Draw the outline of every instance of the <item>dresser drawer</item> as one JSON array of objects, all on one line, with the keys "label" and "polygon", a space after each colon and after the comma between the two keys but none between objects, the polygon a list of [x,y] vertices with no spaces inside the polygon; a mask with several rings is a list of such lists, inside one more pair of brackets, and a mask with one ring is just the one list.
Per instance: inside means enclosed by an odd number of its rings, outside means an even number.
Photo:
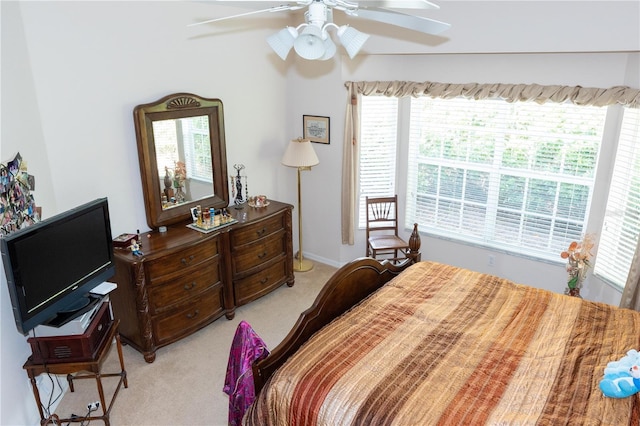
[{"label": "dresser drawer", "polygon": [[191,268],[188,273],[182,274],[173,279],[166,281],[160,281],[155,285],[149,287],[149,304],[152,315],[168,309],[196,295],[205,291],[214,285],[221,282],[220,264],[217,257],[208,262],[200,268]]},{"label": "dresser drawer", "polygon": [[223,288],[221,284],[217,284],[208,291],[180,306],[175,309],[152,318],[152,325],[155,343],[157,345],[164,345],[192,333],[198,329],[222,315],[224,311],[223,306]]},{"label": "dresser drawer", "polygon": [[286,262],[284,256],[282,258],[264,270],[260,272],[243,279],[235,281],[234,284],[236,303],[239,306],[245,304],[266,294],[283,283],[287,275],[286,270]]},{"label": "dresser drawer", "polygon": [[219,252],[219,239],[215,238],[200,244],[185,249],[175,254],[169,255],[146,262],[146,266],[150,284],[154,284],[154,281],[164,275],[171,274],[179,271],[183,271],[190,266],[196,265],[218,254]]},{"label": "dresser drawer", "polygon": [[231,236],[231,246],[234,248],[238,246],[250,243],[256,240],[278,231],[284,228],[284,215],[280,214],[260,221],[257,223],[232,231]]},{"label": "dresser drawer", "polygon": [[285,252],[285,234],[283,229],[282,231],[244,247],[240,250],[234,252],[232,256],[233,268],[234,273],[241,273],[266,262]]}]

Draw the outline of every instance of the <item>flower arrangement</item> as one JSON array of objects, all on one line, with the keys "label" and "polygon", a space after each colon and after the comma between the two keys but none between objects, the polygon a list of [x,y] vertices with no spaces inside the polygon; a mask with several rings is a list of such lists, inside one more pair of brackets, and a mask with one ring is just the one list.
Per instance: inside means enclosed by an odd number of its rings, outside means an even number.
[{"label": "flower arrangement", "polygon": [[186,179],[186,166],[184,162],[179,161],[175,163],[174,174],[174,187],[177,188],[182,187]]},{"label": "flower arrangement", "polygon": [[186,166],[184,162],[178,161],[174,163],[174,169],[172,170],[167,166],[165,166],[165,170],[164,183],[165,187],[163,191],[163,208],[166,208],[169,204],[184,203],[186,195],[183,190],[183,186],[187,178]]},{"label": "flower arrangement", "polygon": [[566,269],[569,275],[568,282],[569,294],[577,291],[578,294],[584,280],[586,276],[587,272],[591,265],[590,261],[592,256],[591,250],[594,248],[594,237],[587,233],[581,242],[572,241],[567,250],[562,252],[560,256],[564,259],[567,259]]}]

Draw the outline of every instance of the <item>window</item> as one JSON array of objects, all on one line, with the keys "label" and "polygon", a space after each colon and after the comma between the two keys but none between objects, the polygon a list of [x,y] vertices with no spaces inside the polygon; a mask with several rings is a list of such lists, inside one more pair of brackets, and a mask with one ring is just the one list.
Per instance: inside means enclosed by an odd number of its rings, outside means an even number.
[{"label": "window", "polygon": [[395,184],[396,168],[396,163],[398,99],[387,97],[370,96],[362,98],[361,119],[359,184],[360,192],[359,207],[359,227],[365,227],[365,196],[381,196],[394,195],[396,190]]},{"label": "window", "polygon": [[620,133],[616,157],[606,208],[604,223],[600,238],[594,273],[621,288],[624,287],[638,241],[638,236],[640,232],[640,109],[625,108]]},{"label": "window", "polygon": [[519,102],[511,103],[502,100],[434,99],[422,97],[412,99],[408,167],[407,223],[418,222],[422,230],[446,236],[543,258],[555,259],[573,240],[580,240],[585,228],[594,181],[597,157],[607,108],[578,106],[571,104]]},{"label": "window", "polygon": [[[401,101],[410,103],[410,120],[398,119],[397,98],[369,96],[362,99],[360,171],[361,207],[366,193],[393,194],[396,169],[407,169],[407,183],[399,183],[399,191],[406,191],[406,223],[418,223],[422,231],[484,246],[491,246],[540,258],[555,260],[571,241],[580,239],[585,230],[594,182],[596,165],[607,108],[577,106],[573,104],[509,102],[494,99],[488,100],[413,98]],[[403,145],[398,136],[397,122],[407,123],[408,147],[399,150],[407,155],[399,160],[396,168],[396,145]],[[364,213],[361,208],[361,225]]]}]

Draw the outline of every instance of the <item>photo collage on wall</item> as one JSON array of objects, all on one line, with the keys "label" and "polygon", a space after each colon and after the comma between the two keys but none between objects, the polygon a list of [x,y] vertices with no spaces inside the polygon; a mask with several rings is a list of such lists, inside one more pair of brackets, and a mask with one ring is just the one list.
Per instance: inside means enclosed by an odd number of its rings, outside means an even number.
[{"label": "photo collage on wall", "polygon": [[31,193],[35,188],[35,180],[34,176],[28,174],[26,164],[19,153],[18,153],[13,160],[5,164],[0,164],[0,235],[7,235],[15,231],[26,227],[40,220],[40,208],[36,207],[34,198]]}]

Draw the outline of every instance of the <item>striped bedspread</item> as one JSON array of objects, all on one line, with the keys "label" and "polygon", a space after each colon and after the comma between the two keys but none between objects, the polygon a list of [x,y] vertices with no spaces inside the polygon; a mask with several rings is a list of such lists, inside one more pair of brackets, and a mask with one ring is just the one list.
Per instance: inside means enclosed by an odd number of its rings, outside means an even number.
[{"label": "striped bedspread", "polygon": [[640,425],[640,394],[622,399],[605,398],[597,387],[607,363],[621,358],[630,348],[640,349],[640,313],[520,285],[495,277],[437,263],[422,262],[413,266],[356,307],[320,331],[274,374],[244,418],[246,425],[453,425]]}]

